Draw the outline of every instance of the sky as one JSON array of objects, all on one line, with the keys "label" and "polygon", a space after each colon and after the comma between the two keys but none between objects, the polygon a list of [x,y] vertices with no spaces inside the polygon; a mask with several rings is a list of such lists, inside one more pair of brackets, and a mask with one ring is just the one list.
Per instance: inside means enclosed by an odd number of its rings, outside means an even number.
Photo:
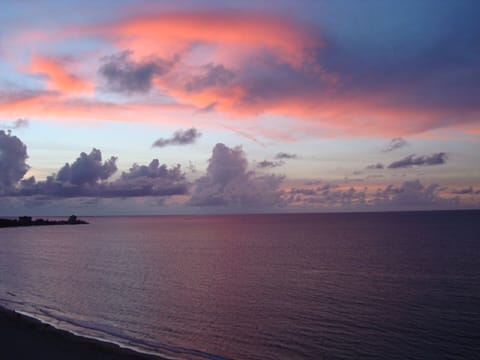
[{"label": "sky", "polygon": [[0,0],[0,216],[38,215],[111,215],[430,210],[480,208],[480,22],[480,3],[475,0],[363,0],[194,1],[102,0],[91,2],[72,0]]}]

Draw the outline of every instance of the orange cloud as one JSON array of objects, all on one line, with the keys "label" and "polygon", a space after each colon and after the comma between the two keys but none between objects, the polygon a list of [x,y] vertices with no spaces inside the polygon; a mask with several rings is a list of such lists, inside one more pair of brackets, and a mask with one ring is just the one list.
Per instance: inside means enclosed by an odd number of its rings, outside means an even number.
[{"label": "orange cloud", "polygon": [[[397,89],[394,83],[381,91],[367,88],[349,92],[349,74],[335,74],[326,71],[315,57],[318,51],[329,51],[316,29],[280,16],[225,12],[169,12],[148,16],[136,16],[90,30],[108,37],[120,50],[131,49],[136,60],[154,54],[167,59],[180,54],[182,66],[178,66],[169,74],[153,81],[159,88],[183,103],[189,103],[200,108],[206,108],[215,103],[215,110],[236,116],[271,114],[287,116],[307,120],[307,128],[317,123],[320,130],[330,129],[329,134],[355,136],[395,136],[419,133],[438,128],[456,127],[460,124],[478,122],[479,114],[477,110],[457,109],[424,103],[414,104],[402,103],[402,98],[409,89]],[[185,85],[195,72],[191,67],[205,64],[221,64],[236,74],[230,83],[219,86],[212,86],[191,91]]]},{"label": "orange cloud", "polygon": [[167,123],[172,122],[191,124],[188,120],[186,114],[190,114],[195,110],[191,106],[179,104],[162,104],[132,103],[122,104],[91,99],[82,99],[66,98],[54,93],[40,93],[34,96],[19,97],[16,99],[0,102],[0,114],[6,118],[16,118],[22,116],[34,119],[42,119],[66,121],[91,120],[121,121],[138,122],[163,122]]},{"label": "orange cloud", "polygon": [[67,69],[68,65],[66,60],[50,57],[34,56],[31,60],[29,66],[29,70],[33,73],[45,75],[47,79],[47,90],[56,91],[66,94],[79,94],[92,93],[94,86],[90,81],[73,74]]},{"label": "orange cloud", "polygon": [[297,66],[301,66],[305,60],[308,49],[316,48],[322,45],[322,40],[312,31],[307,26],[294,23],[290,20],[278,16],[231,12],[173,12],[147,16],[130,18],[111,24],[87,30],[89,32],[105,34],[121,47],[131,49],[139,56],[147,56],[153,53],[163,56],[170,56],[185,52],[200,44],[213,46],[210,52],[232,61],[244,57],[247,52],[265,49],[272,51],[284,61]]},{"label": "orange cloud", "polygon": [[[85,28],[71,28],[50,35],[51,42],[94,36],[111,42],[116,49],[107,46],[100,49],[91,63],[99,65],[101,55],[111,55],[116,51],[132,50],[132,62],[148,59],[178,59],[166,73],[152,75],[151,83],[157,92],[166,95],[187,106],[191,116],[198,109],[216,110],[230,119],[251,119],[263,114],[285,116],[299,120],[291,130],[257,128],[267,137],[296,139],[295,133],[315,136],[398,136],[416,134],[439,128],[466,126],[471,133],[478,134],[479,111],[475,109],[460,109],[422,101],[414,102],[402,98],[411,89],[400,89],[394,83],[383,86],[349,86],[349,74],[328,73],[316,57],[319,51],[330,51],[317,30],[286,17],[264,14],[237,13],[232,11],[211,12],[164,12],[146,16],[129,16],[120,21]],[[29,71],[46,75],[47,89],[67,96],[63,99],[50,96],[1,104],[0,114],[15,113],[21,116],[56,118],[81,118],[127,121],[162,121],[167,104],[157,105],[101,102],[103,93],[88,98],[86,102],[72,101],[75,95],[93,95],[93,80],[78,77],[72,63],[63,59],[37,56],[31,60]],[[202,82],[201,86],[189,87],[193,79],[209,76],[206,65],[220,65],[233,76],[215,80]],[[24,41],[34,40],[45,41],[48,35],[32,32],[24,36]]]}]

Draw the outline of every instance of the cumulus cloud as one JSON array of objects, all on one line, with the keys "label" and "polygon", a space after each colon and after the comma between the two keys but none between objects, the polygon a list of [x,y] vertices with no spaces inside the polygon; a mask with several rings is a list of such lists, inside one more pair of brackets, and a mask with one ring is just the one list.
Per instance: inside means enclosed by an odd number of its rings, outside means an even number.
[{"label": "cumulus cloud", "polygon": [[29,169],[29,167],[26,163],[26,159],[28,158],[26,145],[18,138],[0,129],[0,194],[6,193],[20,181]]},{"label": "cumulus cloud", "polygon": [[80,155],[72,164],[66,163],[57,173],[50,176],[44,181],[37,182],[34,177],[22,180],[21,185],[18,191],[20,195],[34,195],[57,196],[63,196],[67,197],[97,195],[101,182],[106,180],[117,171],[116,161],[117,157],[113,157],[102,163],[102,155],[100,150],[93,148],[89,154],[82,152]]},{"label": "cumulus cloud", "polygon": [[161,138],[157,140],[153,143],[152,147],[160,147],[160,148],[171,145],[184,145],[193,144],[201,136],[201,132],[194,128],[191,128],[187,130],[179,130],[174,133],[171,138]]},{"label": "cumulus cloud", "polygon": [[281,166],[285,164],[285,162],[283,161],[273,161],[263,160],[265,161],[258,162],[256,166],[256,167],[260,169],[273,168]]},{"label": "cumulus cloud", "polygon": [[408,142],[402,138],[400,137],[396,137],[391,140],[389,144],[384,147],[383,152],[391,152],[398,149],[402,148],[408,145]]},{"label": "cumulus cloud", "polygon": [[352,187],[347,190],[342,190],[326,191],[323,200],[330,204],[334,207],[348,207],[354,205],[362,205],[366,203],[367,193],[366,188],[359,190]]},{"label": "cumulus cloud", "polygon": [[285,202],[295,206],[302,206],[326,209],[361,210],[396,210],[425,209],[446,208],[458,206],[459,202],[458,198],[442,195],[442,188],[437,184],[424,185],[418,180],[406,181],[400,185],[389,185],[384,188],[373,191],[369,191],[368,187],[357,188],[334,185],[327,184],[322,187],[292,188],[284,194]]},{"label": "cumulus cloud", "polygon": [[160,164],[159,159],[153,159],[148,166],[135,164],[130,168],[128,172],[123,172],[119,179],[109,184],[105,192],[107,196],[119,196],[123,197],[136,196],[166,196],[186,194],[188,191],[188,183],[182,170],[180,165],[169,168],[164,164]]},{"label": "cumulus cloud", "polygon": [[318,189],[312,188],[297,188],[293,187],[288,193],[290,195],[295,195],[312,196],[316,196],[318,193]]},{"label": "cumulus cloud", "polygon": [[446,163],[447,155],[443,152],[439,152],[441,153],[436,153],[429,156],[419,156],[417,157],[413,154],[406,157],[400,160],[391,163],[388,167],[390,169],[406,168],[416,166],[427,166],[442,165]]},{"label": "cumulus cloud", "polygon": [[311,206],[325,208],[348,208],[354,206],[362,205],[366,204],[367,194],[366,188],[361,190],[358,190],[352,187],[345,189],[338,188],[336,185],[327,184],[323,186],[315,188],[292,188],[286,195],[286,202],[293,204],[304,206]]},{"label": "cumulus cloud", "polygon": [[14,130],[28,127],[29,125],[29,121],[26,119],[20,118],[18,119],[5,125],[0,125],[0,128],[2,128],[6,130]]},{"label": "cumulus cloud", "polygon": [[297,156],[296,154],[292,154],[283,152],[280,152],[275,155],[275,159],[281,160],[284,159],[293,159],[297,158]]},{"label": "cumulus cloud", "polygon": [[440,195],[440,186],[437,184],[423,185],[418,179],[413,181],[405,181],[402,185],[397,187],[390,185],[382,190],[378,190],[374,197],[373,204],[374,205],[400,209],[407,208],[430,208],[436,205],[450,205],[458,203],[458,199],[453,198],[442,198]]},{"label": "cumulus cloud", "polygon": [[174,66],[176,60],[166,60],[155,57],[148,57],[137,63],[131,59],[133,52],[128,50],[110,56],[104,57],[99,72],[106,81],[107,88],[112,91],[124,93],[147,93],[151,88],[155,76],[161,76],[169,72]]},{"label": "cumulus cloud", "polygon": [[283,180],[283,176],[269,175],[259,176],[253,171],[248,171],[248,162],[241,147],[230,148],[220,142],[214,147],[208,166],[206,175],[198,179],[195,183],[195,187],[190,201],[191,205],[208,206],[229,205],[245,207],[256,206],[273,206],[281,204],[281,192],[279,188]]},{"label": "cumulus cloud", "polygon": [[66,163],[59,171],[56,176],[56,180],[65,183],[81,186],[86,184],[93,185],[97,183],[98,181],[107,179],[117,171],[116,162],[117,158],[112,156],[110,159],[102,163],[102,155],[100,150],[93,148],[89,155],[84,152],[83,151],[73,164]]},{"label": "cumulus cloud", "polygon": [[364,169],[371,170],[379,170],[384,169],[384,165],[380,163],[375,163],[377,164],[371,164],[365,167],[367,168]]},{"label": "cumulus cloud", "polygon": [[65,164],[57,173],[50,176],[44,181],[37,181],[32,177],[21,181],[18,190],[13,195],[60,197],[128,197],[151,196],[168,196],[188,193],[188,183],[179,165],[169,168],[165,165],[161,165],[156,158],[148,165],[141,165],[135,164],[127,171],[122,173],[119,178],[113,181],[107,181],[117,170],[116,162],[117,158],[113,157],[102,162],[102,155],[100,150],[94,149],[88,154],[82,152],[75,162]]}]

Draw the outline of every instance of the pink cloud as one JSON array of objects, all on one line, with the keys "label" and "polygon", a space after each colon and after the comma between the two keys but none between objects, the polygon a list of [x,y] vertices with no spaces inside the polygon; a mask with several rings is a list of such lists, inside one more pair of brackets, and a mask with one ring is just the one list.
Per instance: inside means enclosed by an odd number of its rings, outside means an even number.
[{"label": "pink cloud", "polygon": [[[409,94],[408,84],[385,83],[378,88],[366,80],[367,85],[354,84],[351,74],[330,70],[322,63],[318,54],[332,51],[333,46],[325,41],[318,29],[285,16],[227,11],[206,12],[162,12],[146,16],[132,15],[117,21],[86,27],[72,27],[48,36],[43,32],[28,31],[23,34],[24,43],[34,40],[43,41],[62,41],[66,39],[99,38],[113,46],[89,59],[89,66],[100,66],[102,56],[129,51],[130,71],[128,76],[148,65],[152,67],[150,78],[146,78],[143,95],[151,90],[170,97],[193,110],[210,109],[236,121],[246,118],[255,118],[261,115],[278,115],[297,120],[298,133],[307,133],[313,136],[381,136],[390,137],[423,133],[440,128],[468,129],[472,134],[477,134],[480,111],[477,107],[453,106],[436,102],[413,101],[404,94]],[[123,102],[116,104],[100,100],[105,94],[92,94],[100,76],[97,71],[85,79],[67,60],[37,55],[32,58],[28,71],[46,76],[46,89],[67,96],[65,100],[48,96],[40,101],[33,99],[27,100],[29,107],[26,111],[37,117],[44,116],[135,121],[139,118],[156,121],[155,117],[165,105],[147,105],[137,102]],[[20,117],[18,101],[0,105],[0,111],[14,113]],[[265,136],[278,137],[283,132],[273,128],[260,130]],[[82,103],[71,98],[78,95],[89,95],[88,100]],[[162,61],[170,66],[160,66]]]},{"label": "pink cloud", "polygon": [[92,92],[94,87],[93,83],[89,80],[80,77],[69,70],[69,63],[67,59],[41,56],[33,56],[29,65],[29,69],[31,73],[44,75],[46,77],[47,89],[53,91],[57,91],[66,94],[87,94]]},{"label": "pink cloud", "polygon": [[125,104],[103,101],[92,99],[66,98],[56,93],[48,92],[42,92],[23,97],[19,96],[0,103],[0,113],[7,118],[14,118],[23,116],[34,119],[45,119],[63,121],[94,120],[141,122],[164,122],[169,123],[174,122],[182,124],[191,124],[186,115],[193,112],[194,108],[188,105],[176,104],[153,104],[137,102],[132,102]]},{"label": "pink cloud", "polygon": [[163,56],[170,56],[191,51],[196,46],[202,45],[210,46],[213,54],[212,60],[227,60],[232,63],[254,52],[266,49],[273,52],[283,61],[296,66],[302,66],[306,59],[309,50],[322,46],[323,42],[315,31],[304,25],[287,18],[270,15],[228,11],[219,12],[179,12],[161,13],[154,15],[132,17],[110,24],[93,28],[87,31],[106,35],[121,48],[127,48],[134,51],[139,56],[147,56],[153,53]]}]

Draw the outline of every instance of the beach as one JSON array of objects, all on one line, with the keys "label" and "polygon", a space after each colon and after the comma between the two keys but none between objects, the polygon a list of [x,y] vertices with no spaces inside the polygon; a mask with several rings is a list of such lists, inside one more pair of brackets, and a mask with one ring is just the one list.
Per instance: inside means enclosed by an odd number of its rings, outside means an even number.
[{"label": "beach", "polygon": [[57,329],[52,326],[43,323],[37,320],[4,308],[0,308],[0,338],[2,359],[35,359],[39,358],[53,360],[62,360],[67,359],[74,360],[95,359],[110,360],[159,360],[162,358],[145,354],[141,354],[129,349],[122,348],[117,345],[77,336],[65,331]]}]

